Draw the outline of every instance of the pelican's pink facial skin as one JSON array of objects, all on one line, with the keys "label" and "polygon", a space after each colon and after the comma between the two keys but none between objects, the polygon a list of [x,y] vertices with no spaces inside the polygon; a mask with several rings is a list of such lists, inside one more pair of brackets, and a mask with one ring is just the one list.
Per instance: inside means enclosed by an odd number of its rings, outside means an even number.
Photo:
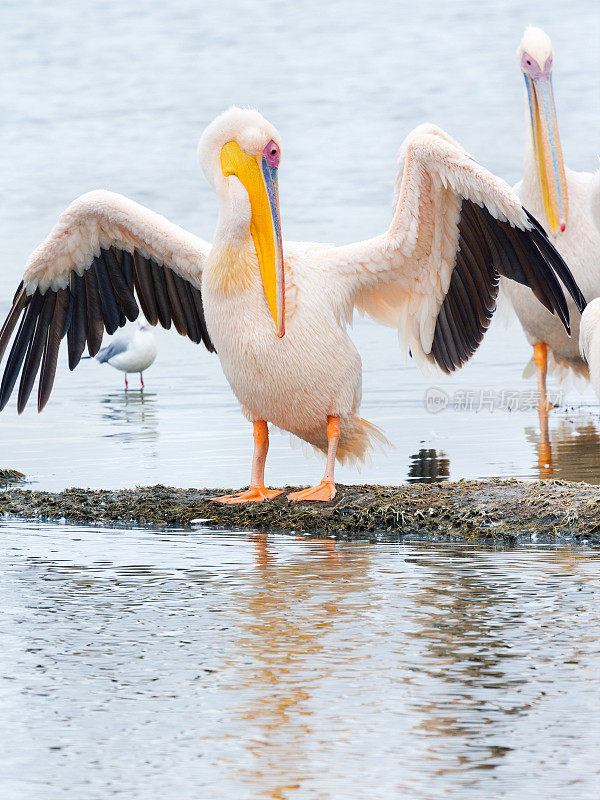
[{"label": "pelican's pink facial skin", "polygon": [[523,52],[521,60],[521,67],[522,71],[528,73],[533,80],[539,80],[543,78],[549,78],[552,70],[552,55],[549,56],[543,68],[541,68],[537,61],[531,56],[527,52]]},{"label": "pelican's pink facial skin", "polygon": [[265,158],[269,167],[272,168],[278,168],[280,161],[280,151],[278,146],[272,139],[266,146],[263,151],[263,155]]},{"label": "pelican's pink facial skin", "polygon": [[280,160],[280,148],[274,140],[270,140],[262,152],[262,162],[261,169],[269,202],[271,213],[276,254],[276,278],[275,282],[276,290],[276,305],[277,313],[276,322],[278,339],[285,335],[285,283],[279,208],[277,180],[277,173]]}]

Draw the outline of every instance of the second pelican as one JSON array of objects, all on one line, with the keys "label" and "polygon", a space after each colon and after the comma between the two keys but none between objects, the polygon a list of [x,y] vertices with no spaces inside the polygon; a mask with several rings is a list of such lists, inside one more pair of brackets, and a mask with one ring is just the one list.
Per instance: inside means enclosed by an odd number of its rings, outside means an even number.
[{"label": "second pelican", "polygon": [[[541,29],[529,27],[525,31],[517,52],[517,57],[525,82],[529,108],[530,136],[526,153],[523,180],[513,188],[530,212],[535,215],[549,235],[550,240],[566,260],[588,301],[600,295],[600,233],[594,225],[588,203],[588,194],[593,177],[591,173],[576,172],[564,166],[554,103],[552,83],[553,51],[549,37]],[[568,337],[560,323],[539,304],[532,300],[531,294],[514,283],[504,282],[504,287],[533,350],[533,358],[524,373],[537,372],[540,411],[547,411],[546,388],[547,370],[555,371],[559,379],[571,374],[588,377],[588,368],[578,349],[580,315],[575,303],[570,303],[573,337]]]},{"label": "second pelican", "polygon": [[379,430],[358,415],[361,398],[361,359],[346,330],[356,307],[382,323],[397,326],[410,353],[419,362],[430,362],[450,374],[475,352],[492,318],[501,275],[523,284],[569,329],[569,315],[559,278],[581,311],[586,304],[565,263],[508,185],[478,164],[449,136],[431,124],[418,127],[401,146],[393,217],[389,229],[378,237],[345,246],[282,242],[277,180],[282,148],[277,130],[256,111],[233,108],[216,119],[203,134],[199,150],[201,165],[219,200],[219,218],[213,246],[125,197],[100,190],[80,197],[63,213],[56,227],[31,256],[0,336],[0,359],[19,321],[0,387],[0,409],[6,405],[20,372],[18,411],[24,409],[39,370],[38,408],[42,410],[51,392],[61,338],[67,336],[70,369],[75,368],[86,345],[91,356],[99,350],[104,327],[109,334],[142,311],[149,323],[170,327],[217,352],[226,377],[254,431],[255,446],[249,490],[220,499],[226,503],[266,500],[280,493],[264,487],[269,422],[301,438],[326,454],[327,466],[320,485],[288,496],[292,500],[330,500],[335,496],[334,460],[362,459],[372,445],[385,440]]}]

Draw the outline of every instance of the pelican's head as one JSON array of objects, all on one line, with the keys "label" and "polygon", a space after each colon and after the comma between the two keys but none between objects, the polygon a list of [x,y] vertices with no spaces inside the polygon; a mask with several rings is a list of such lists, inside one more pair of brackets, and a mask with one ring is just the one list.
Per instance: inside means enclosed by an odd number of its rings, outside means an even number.
[{"label": "pelican's head", "polygon": [[258,111],[234,107],[217,117],[204,132],[199,145],[199,158],[206,177],[217,193],[224,218],[222,224],[228,228],[229,237],[246,236],[249,230],[256,250],[265,294],[279,337],[284,336],[284,277],[277,176],[281,150],[278,132]]},{"label": "pelican's head", "polygon": [[553,53],[550,39],[540,28],[527,27],[517,51],[518,60],[525,79],[529,104],[533,145],[548,224],[551,230],[565,232],[568,210],[568,203],[565,171],[557,125],[553,96],[551,74],[553,58]]}]

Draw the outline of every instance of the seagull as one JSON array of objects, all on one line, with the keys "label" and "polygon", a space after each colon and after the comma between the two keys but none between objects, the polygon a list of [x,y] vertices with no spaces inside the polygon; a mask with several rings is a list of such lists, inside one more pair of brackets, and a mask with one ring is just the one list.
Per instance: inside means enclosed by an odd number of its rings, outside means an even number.
[{"label": "seagull", "polygon": [[[559,278],[581,311],[586,304],[569,270],[540,227],[507,184],[477,163],[454,139],[433,124],[418,126],[401,146],[392,220],[387,232],[368,240],[342,246],[282,240],[278,192],[281,140],[277,129],[256,110],[232,108],[208,125],[199,144],[199,157],[206,177],[218,196],[219,216],[213,246],[130,199],[108,191],[93,191],[75,200],[61,216],[55,228],[31,255],[0,336],[0,360],[18,323],[0,386],[0,410],[5,406],[21,371],[17,409],[24,410],[39,369],[38,410],[43,409],[50,397],[61,340],[66,334],[70,370],[76,367],[86,345],[91,356],[99,351],[104,328],[110,334],[142,312],[150,324],[171,327],[218,355],[223,371],[253,430],[254,448],[249,489],[217,499],[226,504],[266,501],[282,493],[265,487],[264,475],[270,423],[311,444],[326,456],[326,469],[319,485],[287,495],[290,501],[331,501],[335,496],[334,461],[362,460],[373,446],[387,442],[380,430],[359,416],[362,388],[362,360],[347,331],[355,308],[388,325],[397,327],[407,350],[418,363],[435,365],[448,374],[462,366],[477,349],[493,315],[501,275],[523,284],[569,329],[569,313]],[[365,141],[359,151],[367,162],[377,142]],[[337,154],[333,148],[329,158],[335,175]]]},{"label": "seagull", "polygon": [[153,364],[156,358],[157,350],[154,334],[145,320],[140,319],[133,330],[127,330],[121,335],[113,338],[109,345],[101,349],[96,356],[96,360],[101,363],[107,363],[111,366],[125,373],[125,391],[128,390],[127,374],[136,372],[140,374],[141,391],[144,389],[143,372]]},{"label": "seagull", "polygon": [[[539,220],[550,241],[566,261],[587,300],[600,296],[600,231],[595,227],[588,200],[597,205],[598,184],[594,182],[592,173],[576,172],[565,167],[561,148],[552,88],[553,51],[550,38],[539,28],[527,27],[517,50],[517,59],[524,78],[529,106],[530,134],[526,155],[523,179],[513,188],[525,207]],[[525,376],[537,370],[539,411],[547,410],[546,379],[548,370],[555,370],[559,379],[570,374],[588,376],[588,371],[578,347],[580,317],[578,307],[568,300],[573,337],[569,337],[562,326],[551,313],[535,300],[530,292],[513,282],[502,280],[503,287],[515,311],[533,351],[533,358],[525,369]]]}]

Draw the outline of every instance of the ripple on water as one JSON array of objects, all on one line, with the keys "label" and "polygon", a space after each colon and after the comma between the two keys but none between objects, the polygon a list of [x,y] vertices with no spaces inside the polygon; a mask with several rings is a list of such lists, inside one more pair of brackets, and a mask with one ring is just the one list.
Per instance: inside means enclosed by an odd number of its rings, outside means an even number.
[{"label": "ripple on water", "polygon": [[133,798],[205,796],[392,798],[454,796],[559,797],[566,789],[580,797],[593,797],[599,781],[597,703],[600,670],[599,551],[540,548],[493,550],[416,545],[380,545],[208,531],[120,531],[4,522],[0,588],[2,608],[1,728],[12,732],[1,744],[4,780],[15,797],[55,797],[58,786],[65,797],[90,798],[116,791]]}]

